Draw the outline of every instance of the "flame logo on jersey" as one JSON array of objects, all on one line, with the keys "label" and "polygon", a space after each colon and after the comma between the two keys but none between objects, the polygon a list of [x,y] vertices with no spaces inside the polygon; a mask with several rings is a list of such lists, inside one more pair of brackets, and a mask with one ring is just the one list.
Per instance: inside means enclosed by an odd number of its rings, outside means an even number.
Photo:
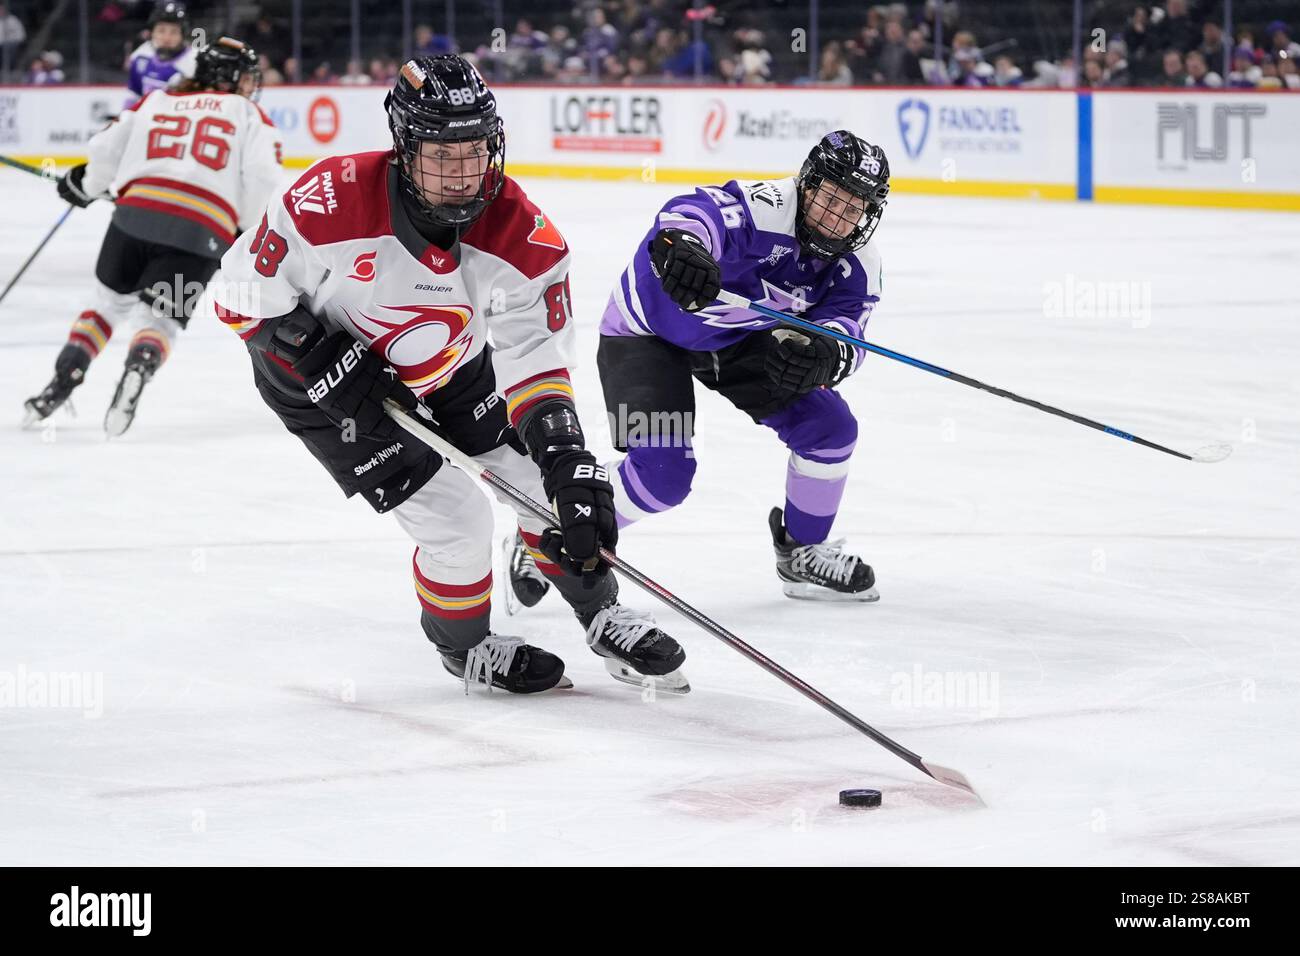
[{"label": "flame logo on jersey", "polygon": [[404,383],[418,394],[424,394],[445,385],[452,373],[468,353],[474,341],[469,329],[473,317],[473,309],[467,305],[431,306],[427,305],[383,306],[388,311],[410,316],[400,321],[390,321],[363,314],[348,316],[352,323],[368,340],[369,347],[380,352],[398,373]]},{"label": "flame logo on jersey", "polygon": [[354,262],[354,272],[347,277],[362,282],[370,282],[374,280],[376,273],[374,261],[378,252],[373,251],[358,255]]}]

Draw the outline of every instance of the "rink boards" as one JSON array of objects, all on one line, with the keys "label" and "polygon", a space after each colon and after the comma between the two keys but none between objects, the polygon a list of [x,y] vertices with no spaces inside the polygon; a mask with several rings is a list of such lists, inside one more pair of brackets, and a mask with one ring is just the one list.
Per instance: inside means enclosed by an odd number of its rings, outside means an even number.
[{"label": "rink boards", "polygon": [[[981,90],[912,88],[835,89],[813,88],[514,86],[496,87],[507,129],[509,171],[519,175],[671,182],[702,182],[787,175],[798,168],[814,139],[834,129],[849,128],[885,147],[897,191],[949,195],[1236,207],[1300,211],[1300,95],[1286,92]],[[382,87],[268,87],[260,103],[284,134],[285,165],[303,167],[323,155],[383,148],[387,140]],[[120,87],[0,88],[0,154],[64,165],[84,159],[86,141],[124,101]]]}]

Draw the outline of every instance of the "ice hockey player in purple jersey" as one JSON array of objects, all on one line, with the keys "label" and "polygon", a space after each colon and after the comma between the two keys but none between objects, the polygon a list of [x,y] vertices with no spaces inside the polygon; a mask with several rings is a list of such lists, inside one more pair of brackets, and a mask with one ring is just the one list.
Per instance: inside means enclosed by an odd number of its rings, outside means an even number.
[{"label": "ice hockey player in purple jersey", "polygon": [[855,415],[835,387],[857,368],[865,353],[830,338],[789,330],[752,311],[714,302],[720,288],[848,334],[860,335],[881,293],[881,262],[872,240],[889,192],[889,168],[883,150],[846,131],[836,131],[817,142],[796,177],[761,181],[732,181],[674,198],[663,209],[615,286],[602,321],[598,365],[616,447],[627,455],[612,472],[618,522],[621,527],[684,502],[697,465],[691,439],[694,411],[693,378],[775,433],[789,449],[784,508],[773,508],[768,519],[784,594],[803,599],[877,601],[871,566],[828,539],[845,486],[857,434]]},{"label": "ice hockey player in purple jersey", "polygon": [[187,15],[185,5],[175,0],[160,0],[149,17],[150,39],[139,45],[129,56],[127,84],[132,95],[125,105],[129,108],[149,93],[168,88],[183,79],[194,76],[195,50],[186,44]]}]

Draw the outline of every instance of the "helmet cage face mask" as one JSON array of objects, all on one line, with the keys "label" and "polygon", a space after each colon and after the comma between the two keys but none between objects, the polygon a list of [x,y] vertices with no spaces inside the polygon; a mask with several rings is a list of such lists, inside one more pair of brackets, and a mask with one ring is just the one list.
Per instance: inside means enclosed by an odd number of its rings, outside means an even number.
[{"label": "helmet cage face mask", "polygon": [[[476,221],[504,186],[505,137],[503,124],[496,111],[495,100],[472,67],[456,56],[417,59],[404,66],[394,89],[385,100],[404,193],[427,222],[463,232]],[[431,156],[423,144],[479,143],[482,148],[471,153],[468,148],[449,148],[446,160]],[[463,187],[462,194],[447,193],[447,184]],[[480,160],[476,164],[465,161],[470,156]]]},{"label": "helmet cage face mask", "polygon": [[[797,182],[797,210],[796,237],[804,251],[820,259],[833,260],[864,247],[878,226],[887,202],[889,170],[883,151],[844,131],[828,134],[813,150],[801,169]],[[828,184],[838,188],[841,200],[848,196],[851,200],[831,210],[826,203],[833,192],[821,187]],[[850,229],[843,228],[850,220],[854,223]]]}]

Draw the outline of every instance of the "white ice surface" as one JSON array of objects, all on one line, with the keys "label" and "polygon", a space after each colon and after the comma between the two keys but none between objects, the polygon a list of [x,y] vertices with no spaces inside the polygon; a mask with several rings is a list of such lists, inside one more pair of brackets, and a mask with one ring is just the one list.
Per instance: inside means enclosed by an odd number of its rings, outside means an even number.
[{"label": "white ice surface", "polygon": [[[409,575],[410,547],[393,521],[342,495],[257,398],[243,346],[224,327],[192,326],[146,395],[131,433],[108,443],[100,426],[130,335],[119,333],[53,430],[19,431],[20,403],[44,384],[71,322],[90,301],[92,269],[109,208],[75,213],[0,310],[0,481],[0,674],[82,672],[103,675],[103,716],[33,706],[0,708],[0,863],[413,863],[1300,864],[1297,625],[1300,330],[1293,287],[1300,270],[1300,220],[1288,215],[922,198],[897,194],[880,231],[887,294],[870,325],[875,341],[1190,452],[1211,440],[1233,441],[1236,453],[1218,465],[1186,463],[875,357],[843,389],[862,421],[858,451],[837,530],[876,567],[882,599],[876,606],[824,606],[783,599],[774,576],[764,516],[782,494],[785,452],[770,434],[700,389],[696,491],[682,508],[626,532],[620,554],[911,750],[967,773],[989,803],[987,809],[929,780],[666,609],[659,620],[687,645],[694,694],[648,702],[606,675],[559,598],[498,624],[564,656],[576,689],[539,697],[461,693],[421,634]],[[580,410],[597,447],[609,448],[594,360],[596,327],[610,285],[658,205],[678,187],[530,180],[525,187],[570,237],[582,364],[576,375]],[[62,209],[51,186],[0,169],[0,281],[9,277]],[[1152,318],[1045,319],[1044,284],[1076,280],[1150,282]],[[927,703],[925,680],[985,680],[985,707],[950,695]],[[881,810],[841,810],[838,789],[881,788]],[[653,608],[653,600],[625,585],[628,602]]]}]

